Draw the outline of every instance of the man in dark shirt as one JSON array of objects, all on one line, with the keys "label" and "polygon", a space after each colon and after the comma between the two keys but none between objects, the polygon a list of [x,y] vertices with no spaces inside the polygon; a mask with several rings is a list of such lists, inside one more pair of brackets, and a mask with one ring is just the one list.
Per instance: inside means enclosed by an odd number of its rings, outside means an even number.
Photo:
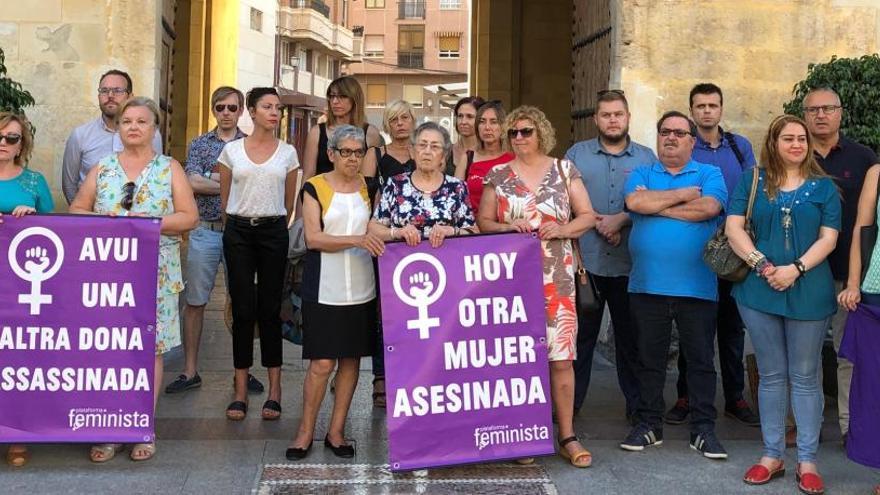
[{"label": "man in dark shirt", "polygon": [[[842,195],[842,229],[835,249],[828,258],[835,281],[837,293],[844,289],[848,276],[849,254],[860,194],[867,170],[878,162],[876,154],[870,149],[848,139],[840,133],[840,126],[844,110],[839,95],[831,88],[819,88],[813,90],[805,96],[803,103],[804,117],[813,141],[815,157],[827,173],[834,177]],[[852,375],[852,364],[844,358],[838,358],[838,370],[837,374],[839,422],[842,434],[845,439],[849,424],[849,393]],[[839,351],[846,321],[847,310],[840,308],[832,320],[834,351]]]}]

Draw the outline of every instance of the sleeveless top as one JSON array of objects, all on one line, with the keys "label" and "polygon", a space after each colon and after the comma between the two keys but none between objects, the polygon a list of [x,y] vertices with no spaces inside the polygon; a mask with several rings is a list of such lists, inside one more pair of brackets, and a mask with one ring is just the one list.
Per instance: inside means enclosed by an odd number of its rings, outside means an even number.
[{"label": "sleeveless top", "polygon": [[[372,256],[365,249],[354,247],[334,252],[328,252],[309,250],[305,257],[302,286],[302,300],[328,305],[341,306],[361,304],[373,300],[376,296],[376,291]],[[370,199],[368,195],[366,182],[362,178],[360,191],[349,193],[336,192],[327,180],[325,174],[310,178],[304,185],[303,192],[314,198],[319,203],[321,210],[321,228],[324,233],[337,236],[353,236],[365,234],[371,214]]]},{"label": "sleeveless top", "polygon": [[[880,248],[879,250],[876,243],[872,252],[868,268],[861,286],[861,291],[868,294],[880,294]],[[880,208],[880,197],[879,195],[877,204]],[[880,237],[878,237],[878,243],[880,243]]]},{"label": "sleeveless top", "polygon": [[415,162],[413,158],[401,163],[393,156],[387,152],[387,147],[383,155],[377,146],[375,150],[377,157],[377,175],[379,179],[379,185],[381,189],[389,178],[405,173],[412,172],[415,168]]},{"label": "sleeveless top", "polygon": [[[315,175],[318,175],[332,171],[334,167],[332,162],[327,154],[328,144],[327,124],[322,122],[319,126],[319,132],[318,153],[316,161],[316,168]],[[362,128],[365,136],[365,143],[368,130],[370,123],[365,123]]]},{"label": "sleeveless top", "polygon": [[469,151],[467,155],[468,159],[468,164],[465,174],[465,182],[468,188],[469,196],[474,214],[477,217],[483,190],[485,177],[496,165],[500,165],[512,162],[516,156],[511,152],[504,152],[498,157],[486,160],[474,161],[472,163],[474,153]]},{"label": "sleeveless top", "polygon": [[[143,213],[153,217],[161,217],[174,213],[172,194],[172,178],[171,157],[157,154],[136,179],[131,212]],[[119,215],[125,215],[129,212],[122,207],[121,202],[124,195],[123,190],[126,183],[130,182],[118,159],[118,154],[114,153],[101,160],[98,164],[99,168],[96,179],[96,197],[94,207],[95,213],[102,214],[115,213]],[[184,287],[181,269],[180,254],[181,236],[160,235],[159,249],[158,278],[158,296],[181,293]]]}]

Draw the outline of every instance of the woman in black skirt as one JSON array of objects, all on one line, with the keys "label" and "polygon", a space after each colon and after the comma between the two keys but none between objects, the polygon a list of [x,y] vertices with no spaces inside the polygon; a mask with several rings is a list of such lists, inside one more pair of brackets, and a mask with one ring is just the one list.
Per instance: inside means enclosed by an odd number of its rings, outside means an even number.
[{"label": "woman in black skirt", "polygon": [[310,360],[304,384],[302,421],[286,455],[289,460],[306,458],[312,445],[317,418],[330,374],[336,369],[335,397],[331,419],[323,444],[339,457],[354,457],[354,447],[345,443],[344,428],[347,415],[358,379],[360,357],[372,355],[376,336],[376,286],[371,256],[379,256],[384,250],[384,243],[379,237],[366,231],[371,214],[370,201],[365,180],[360,171],[366,149],[364,131],[351,125],[341,125],[334,129],[328,139],[328,154],[333,163],[333,170],[310,178],[303,187],[303,213],[305,238],[308,249],[305,260],[302,288],[303,310],[303,358]]}]

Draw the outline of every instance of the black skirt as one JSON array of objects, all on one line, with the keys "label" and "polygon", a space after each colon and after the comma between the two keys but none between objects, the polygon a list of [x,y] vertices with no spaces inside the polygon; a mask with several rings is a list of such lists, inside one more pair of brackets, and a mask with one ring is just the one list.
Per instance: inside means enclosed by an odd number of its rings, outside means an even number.
[{"label": "black skirt", "polygon": [[356,358],[373,355],[376,342],[377,329],[376,298],[366,303],[342,306],[303,301],[302,313],[303,319],[303,359],[325,359]]}]

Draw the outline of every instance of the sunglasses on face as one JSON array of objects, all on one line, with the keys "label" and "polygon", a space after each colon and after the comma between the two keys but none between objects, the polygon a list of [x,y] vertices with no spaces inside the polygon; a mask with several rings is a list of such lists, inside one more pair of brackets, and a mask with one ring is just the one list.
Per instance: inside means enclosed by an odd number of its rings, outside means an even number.
[{"label": "sunglasses on face", "polygon": [[515,139],[519,134],[523,138],[528,138],[532,136],[536,128],[530,127],[524,127],[526,128],[514,129],[510,129],[506,132],[509,139]]},{"label": "sunglasses on face", "polygon": [[6,143],[10,145],[15,145],[21,140],[22,136],[19,134],[11,133],[6,134],[0,134],[0,144],[5,140]]},{"label": "sunglasses on face", "polygon": [[365,156],[365,150],[363,149],[334,148],[335,150],[341,157],[346,158],[350,157],[353,153],[357,158],[361,158]]},{"label": "sunglasses on face", "polygon": [[240,105],[232,104],[217,104],[214,108],[216,113],[221,113],[228,109],[230,113],[234,113],[238,111]]},{"label": "sunglasses on face", "polygon": [[659,135],[663,137],[667,137],[673,135],[678,138],[683,138],[691,134],[689,131],[678,129],[670,129],[664,128],[659,130]]},{"label": "sunglasses on face", "polygon": [[123,197],[120,202],[120,205],[126,210],[130,210],[133,205],[133,201],[135,188],[135,182],[127,182],[123,187]]}]

